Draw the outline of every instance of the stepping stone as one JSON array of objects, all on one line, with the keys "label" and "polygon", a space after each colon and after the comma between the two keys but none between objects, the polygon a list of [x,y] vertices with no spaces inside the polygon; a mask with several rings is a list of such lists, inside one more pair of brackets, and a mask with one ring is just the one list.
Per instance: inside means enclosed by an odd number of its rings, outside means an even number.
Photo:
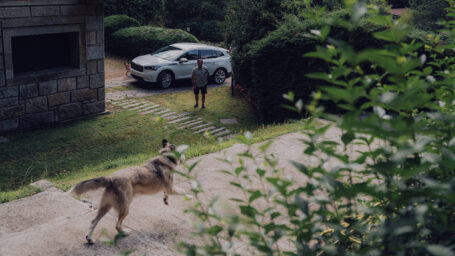
[{"label": "stepping stone", "polygon": [[144,104],[130,109],[131,110],[137,110],[142,109],[151,105],[147,104]]},{"label": "stepping stone", "polygon": [[185,125],[195,121],[201,121],[204,119],[200,118],[196,118],[198,119],[194,119],[183,123],[180,125]]},{"label": "stepping stone", "polygon": [[225,135],[227,135],[231,133],[230,130],[226,129],[226,130],[213,134],[213,136],[218,137]]},{"label": "stepping stone", "polygon": [[238,123],[237,119],[233,118],[229,119],[220,119],[220,122],[223,124],[238,124]]},{"label": "stepping stone", "polygon": [[167,120],[172,120],[183,117],[189,115],[189,113],[183,113],[179,114],[170,116],[165,116],[167,117],[162,116]]},{"label": "stepping stone", "polygon": [[144,112],[140,112],[141,116],[142,115],[153,113],[157,113],[155,112],[160,111],[163,109],[159,108],[157,108]]},{"label": "stepping stone", "polygon": [[166,109],[161,111],[160,111],[154,114],[160,115],[164,114],[171,111],[172,110]]},{"label": "stepping stone", "polygon": [[128,105],[128,104],[136,102],[135,100],[127,100],[129,101],[124,101],[112,103],[114,104],[122,106],[123,105]]},{"label": "stepping stone", "polygon": [[163,115],[160,116],[163,117],[163,118],[177,114],[176,112],[167,112],[169,113],[166,113]]},{"label": "stepping stone", "polygon": [[192,127],[193,130],[197,130],[204,127],[211,125],[211,122],[206,122],[208,123],[204,123],[195,127]]},{"label": "stepping stone", "polygon": [[142,109],[141,108],[139,112],[142,112],[147,111],[152,109],[156,109],[159,108],[159,105],[155,105],[151,106],[148,106]]},{"label": "stepping stone", "polygon": [[224,136],[220,138],[225,141],[228,140],[229,140],[235,137],[235,135],[233,134],[229,134],[231,135]]},{"label": "stepping stone", "polygon": [[121,106],[124,108],[128,109],[129,108],[133,108],[131,107],[137,106],[143,104],[140,102],[136,103],[135,103],[127,105]]},{"label": "stepping stone", "polygon": [[172,121],[167,122],[172,124],[174,123],[178,123],[182,121],[184,121],[192,118],[190,117],[192,116],[184,116],[184,117],[172,120],[172,119],[164,118]]},{"label": "stepping stone", "polygon": [[211,134],[217,133],[226,129],[225,127],[222,127],[211,131]]},{"label": "stepping stone", "polygon": [[185,125],[183,125],[179,127],[178,128],[178,129],[182,129],[190,127],[196,125],[203,123],[203,121],[195,121],[191,122]]},{"label": "stepping stone", "polygon": [[215,126],[211,126],[197,131],[195,132],[193,133],[197,134],[212,130],[216,128]]}]

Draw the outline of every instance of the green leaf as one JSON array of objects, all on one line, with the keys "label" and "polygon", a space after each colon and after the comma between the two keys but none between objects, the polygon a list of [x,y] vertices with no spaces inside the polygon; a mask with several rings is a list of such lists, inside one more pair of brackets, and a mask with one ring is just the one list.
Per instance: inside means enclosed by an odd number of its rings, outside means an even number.
[{"label": "green leaf", "polygon": [[260,168],[256,169],[257,174],[261,177],[263,177],[265,175],[266,171],[262,169],[258,169]]},{"label": "green leaf", "polygon": [[350,143],[351,141],[355,139],[355,135],[351,132],[346,132],[348,133],[344,133],[341,138],[344,144],[346,145]]},{"label": "green leaf", "polygon": [[447,247],[446,246],[433,244],[428,246],[427,249],[430,253],[436,256],[453,256],[455,255],[454,251]]},{"label": "green leaf", "polygon": [[246,216],[254,219],[256,214],[257,214],[257,210],[251,206],[247,205],[249,206],[239,206],[242,214]]},{"label": "green leaf", "polygon": [[212,235],[216,235],[224,229],[221,226],[217,225],[210,227],[207,231],[208,234]]},{"label": "green leaf", "polygon": [[254,190],[256,191],[250,192],[251,194],[249,198],[249,203],[251,203],[257,199],[262,196],[262,193],[258,190]]}]

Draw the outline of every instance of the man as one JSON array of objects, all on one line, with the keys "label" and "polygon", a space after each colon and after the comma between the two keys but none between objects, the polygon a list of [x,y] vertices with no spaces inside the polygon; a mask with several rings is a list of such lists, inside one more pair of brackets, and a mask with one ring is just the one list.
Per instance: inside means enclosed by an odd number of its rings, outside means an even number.
[{"label": "man", "polygon": [[198,107],[199,95],[199,90],[201,93],[202,97],[202,108],[205,108],[205,95],[207,94],[207,90],[208,78],[209,74],[208,69],[204,66],[203,65],[203,61],[202,59],[198,59],[197,63],[197,67],[195,67],[192,71],[192,83],[195,96],[196,104],[193,106],[196,108]]}]

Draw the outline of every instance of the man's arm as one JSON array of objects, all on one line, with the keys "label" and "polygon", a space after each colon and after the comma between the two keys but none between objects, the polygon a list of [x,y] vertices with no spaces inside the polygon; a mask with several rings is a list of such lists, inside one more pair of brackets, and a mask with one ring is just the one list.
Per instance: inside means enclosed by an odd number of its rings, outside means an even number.
[{"label": "man's arm", "polygon": [[195,78],[194,69],[192,72],[192,79],[191,77],[192,84],[192,88],[194,91],[195,87]]}]

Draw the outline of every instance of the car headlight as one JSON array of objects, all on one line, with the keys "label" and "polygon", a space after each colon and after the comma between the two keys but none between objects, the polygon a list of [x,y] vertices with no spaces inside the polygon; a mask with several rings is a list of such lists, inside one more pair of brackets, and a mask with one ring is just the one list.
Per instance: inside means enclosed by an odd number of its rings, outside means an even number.
[{"label": "car headlight", "polygon": [[144,69],[147,70],[151,70],[155,71],[159,69],[161,66],[145,66]]}]

